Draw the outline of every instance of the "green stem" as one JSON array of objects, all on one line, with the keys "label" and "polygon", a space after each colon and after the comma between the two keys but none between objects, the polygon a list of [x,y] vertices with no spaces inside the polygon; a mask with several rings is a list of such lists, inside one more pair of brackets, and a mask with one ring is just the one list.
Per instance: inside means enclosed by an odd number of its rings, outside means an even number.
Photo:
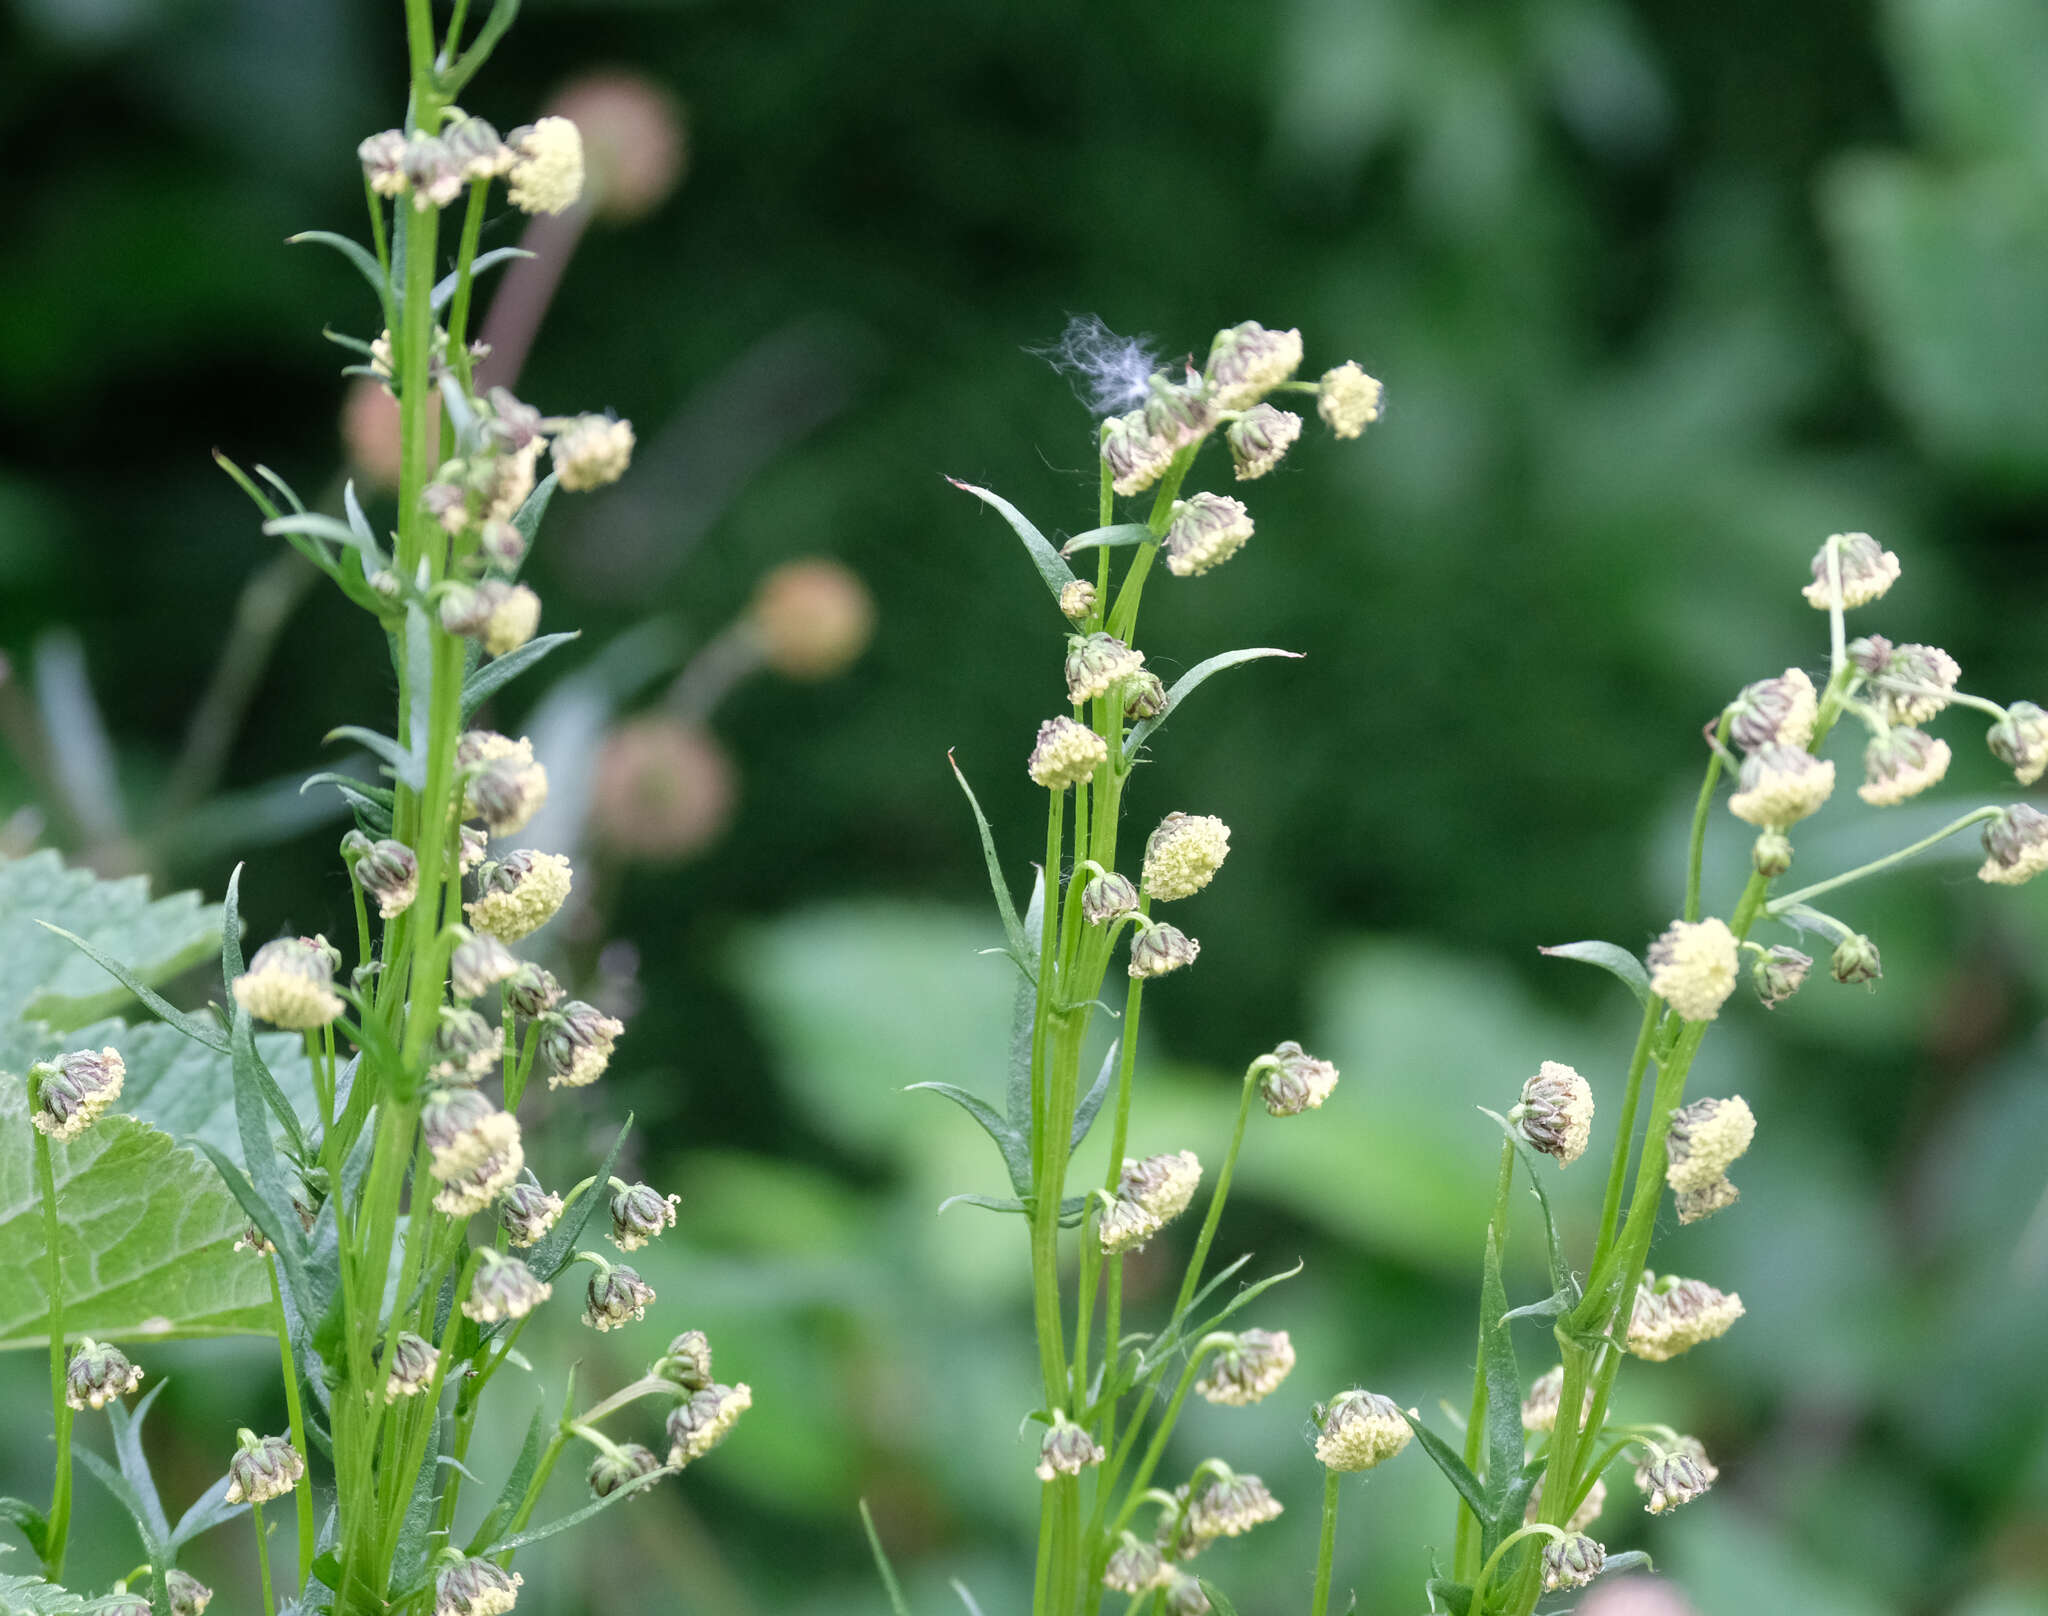
[{"label": "green stem", "polygon": [[1962,816],[1934,833],[1890,854],[1820,882],[1773,899],[1762,908],[1768,918],[1776,918],[1805,901],[1907,861],[1951,836],[1974,825],[1999,816],[2005,810],[1995,805],[1988,805]]},{"label": "green stem", "polygon": [[[1125,1014],[1120,1036],[1116,1101],[1104,1188],[1113,1193],[1119,1180],[1127,1135],[1138,1025],[1144,978],[1128,978]],[[1083,1227],[1083,1264],[1077,1311],[1074,1402],[1081,1405],[1087,1398],[1086,1376],[1087,1346],[1097,1285],[1104,1264],[1099,1241],[1089,1241],[1085,1220]],[[1105,1315],[1106,1333],[1103,1358],[1106,1389],[1115,1371],[1120,1308],[1113,1306]],[[1116,1303],[1120,1303],[1120,1285],[1115,1292]]]},{"label": "green stem", "polygon": [[447,325],[449,362],[455,369],[465,393],[473,391],[472,363],[466,336],[473,284],[473,266],[490,189],[488,179],[472,182],[458,249],[456,271],[458,279],[450,306]]},{"label": "green stem", "polygon": [[1619,1126],[1603,1201],[1599,1232],[1593,1260],[1597,1264],[1615,1237],[1643,1082],[1662,1009],[1662,1002],[1653,998],[1645,1005],[1642,1022],[1627,1074]]},{"label": "green stem", "polygon": [[1706,773],[1696,804],[1690,835],[1683,919],[1694,923],[1699,919],[1704,845],[1711,807],[1720,776],[1724,766],[1725,747],[1732,721],[1732,712],[1724,711],[1719,722]]},{"label": "green stem", "polygon": [[1058,1107],[1060,1052],[1052,1028],[1057,991],[1056,968],[1065,792],[1051,792],[1043,882],[1042,933],[1033,1035],[1032,1068],[1034,1181],[1031,1226],[1035,1321],[1048,1411],[1062,1404],[1066,1376],[1057,1265],[1058,1230],[1063,1184],[1065,1130],[1070,1129],[1071,1103],[1063,1116]]},{"label": "green stem", "polygon": [[277,1607],[273,1589],[267,1545],[267,1537],[261,1504],[251,1500],[251,1516],[256,1538],[262,1598],[262,1608],[267,1616],[276,1611]]},{"label": "green stem", "polygon": [[50,1141],[39,1129],[33,1134],[37,1176],[43,1209],[46,1250],[46,1282],[49,1301],[48,1331],[51,1393],[56,1446],[56,1470],[42,1546],[42,1557],[49,1581],[61,1581],[67,1545],[72,1493],[72,1409],[66,1397],[67,1358],[63,1313],[60,1248],[61,1228]]},{"label": "green stem", "polygon": [[1565,1535],[1561,1529],[1553,1525],[1540,1524],[1521,1527],[1504,1538],[1482,1567],[1473,1585],[1470,1608],[1475,1613],[1483,1611],[1486,1592],[1493,1572],[1509,1549],[1524,1538],[1540,1535],[1562,1541]]},{"label": "green stem", "polygon": [[1340,1472],[1330,1468],[1326,1472],[1316,1573],[1311,1616],[1326,1616],[1331,1582],[1339,1492]]},{"label": "green stem", "polygon": [[[1466,1428],[1464,1460],[1468,1470],[1478,1473],[1490,1398],[1485,1373],[1488,1326],[1486,1303],[1482,1296],[1471,1406]],[[1503,1141],[1495,1201],[1488,1228],[1488,1239],[1497,1254],[1504,1253],[1506,1230],[1515,1159],[1512,1142]],[[1453,1563],[1459,1576],[1468,1576],[1476,1566],[1478,1543],[1476,1535],[1477,1516],[1462,1498],[1458,1499]]]},{"label": "green stem", "polygon": [[1255,1065],[1243,1079],[1241,1098],[1230,1144],[1212,1191],[1207,1211],[1170,1318],[1177,1324],[1185,1313],[1197,1288],[1217,1228],[1243,1138],[1261,1068]]},{"label": "green stem", "polygon": [[[281,1367],[292,1443],[302,1460],[310,1460],[298,1375],[287,1327],[275,1254],[266,1257],[281,1360]],[[295,1511],[295,1587],[303,1588],[307,1579],[312,1547],[316,1541],[310,1474],[302,1475],[294,1488]]]}]

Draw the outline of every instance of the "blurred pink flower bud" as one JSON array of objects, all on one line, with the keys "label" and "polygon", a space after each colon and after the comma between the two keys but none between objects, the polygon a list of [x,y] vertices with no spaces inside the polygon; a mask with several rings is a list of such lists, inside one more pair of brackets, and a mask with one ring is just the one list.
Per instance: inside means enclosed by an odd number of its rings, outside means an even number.
[{"label": "blurred pink flower bud", "polygon": [[592,832],[603,845],[629,857],[653,861],[682,860],[700,852],[721,835],[731,819],[736,793],[735,768],[719,743],[705,729],[662,714],[624,722],[608,735],[598,755],[590,811]]}]

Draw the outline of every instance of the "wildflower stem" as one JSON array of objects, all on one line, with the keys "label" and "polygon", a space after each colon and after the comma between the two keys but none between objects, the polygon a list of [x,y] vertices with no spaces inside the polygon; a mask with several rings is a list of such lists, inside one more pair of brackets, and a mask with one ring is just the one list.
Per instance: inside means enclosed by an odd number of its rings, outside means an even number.
[{"label": "wildflower stem", "polygon": [[1627,1074],[1617,1135],[1604,1197],[1594,1260],[1596,1265],[1615,1239],[1628,1163],[1631,1154],[1642,1085],[1663,1007],[1662,1002],[1653,998],[1646,1004],[1638,1037]]},{"label": "wildflower stem", "polygon": [[[275,1316],[289,1426],[293,1447],[302,1458],[309,1455],[300,1389],[285,1314],[275,1254],[265,1256]],[[310,1475],[302,1474],[294,1486],[296,1586],[303,1587],[307,1578],[310,1550],[315,1541]]]},{"label": "wildflower stem", "polygon": [[1341,1473],[1334,1469],[1326,1469],[1317,1565],[1312,1603],[1311,1616],[1326,1616],[1332,1574],[1335,1536]]},{"label": "wildflower stem", "polygon": [[1683,919],[1695,923],[1699,917],[1704,845],[1711,807],[1726,755],[1725,748],[1733,716],[1731,711],[1724,711],[1714,736],[1705,777],[1696,804],[1690,836]]},{"label": "wildflower stem", "polygon": [[447,325],[449,363],[454,366],[465,394],[473,390],[472,362],[466,334],[473,287],[473,267],[490,188],[489,179],[472,182],[458,249],[456,267],[457,281],[450,307]]},{"label": "wildflower stem", "polygon": [[71,1433],[73,1412],[65,1395],[67,1365],[60,1263],[60,1225],[50,1139],[38,1129],[33,1135],[37,1176],[44,1217],[51,1392],[56,1445],[56,1466],[51,1503],[43,1533],[41,1553],[49,1581],[61,1582],[68,1537],[72,1487]]},{"label": "wildflower stem", "polygon": [[1482,1567],[1473,1585],[1470,1608],[1476,1612],[1485,1609],[1484,1600],[1493,1571],[1510,1548],[1524,1538],[1541,1536],[1560,1541],[1564,1540],[1565,1534],[1559,1526],[1548,1524],[1524,1526],[1505,1536]]},{"label": "wildflower stem", "polygon": [[[1192,1352],[1175,1391],[1155,1428],[1153,1437],[1126,1489],[1124,1502],[1110,1526],[1104,1540],[1114,1538],[1126,1525],[1130,1516],[1143,1501],[1152,1477],[1168,1443],[1185,1399],[1193,1385],[1202,1362],[1215,1349],[1219,1338],[1209,1337],[1199,1341]],[[1128,1440],[1134,1440],[1138,1432],[1138,1423],[1134,1420]]]},{"label": "wildflower stem", "polygon": [[1260,1071],[1256,1066],[1243,1079],[1240,1104],[1230,1144],[1217,1176],[1203,1225],[1199,1234],[1170,1317],[1177,1324],[1185,1313],[1197,1288],[1217,1228],[1245,1131]]},{"label": "wildflower stem", "polygon": [[1058,1235],[1065,1163],[1065,1134],[1071,1123],[1071,1096],[1063,1110],[1059,1103],[1061,1051],[1053,1033],[1061,875],[1062,871],[1064,791],[1050,793],[1046,855],[1043,870],[1042,931],[1032,1048],[1033,1150],[1034,1183],[1031,1227],[1035,1320],[1048,1411],[1061,1403],[1065,1381],[1064,1346],[1058,1280]]},{"label": "wildflower stem", "polygon": [[[1138,1021],[1142,1000],[1143,978],[1129,978],[1123,1024],[1120,1036],[1116,1102],[1104,1188],[1114,1194],[1120,1175],[1127,1135]],[[1073,1403],[1079,1408],[1087,1403],[1086,1367],[1094,1301],[1105,1259],[1098,1240],[1090,1240],[1085,1218],[1082,1236],[1082,1269],[1078,1295],[1073,1378]],[[1106,1391],[1115,1370],[1121,1299],[1120,1268],[1111,1257],[1113,1280],[1105,1314],[1106,1330],[1103,1361]]]},{"label": "wildflower stem", "polygon": [[269,1616],[276,1610],[267,1545],[267,1538],[261,1503],[251,1500],[251,1517],[256,1539],[263,1611]]},{"label": "wildflower stem", "polygon": [[[1478,1472],[1487,1417],[1489,1397],[1485,1373],[1488,1324],[1486,1301],[1482,1298],[1471,1407],[1466,1429],[1464,1460],[1468,1470]],[[1497,1182],[1496,1198],[1489,1223],[1488,1238],[1496,1253],[1504,1251],[1507,1219],[1515,1159],[1513,1143],[1504,1140]],[[1454,1565],[1461,1576],[1467,1574],[1477,1556],[1478,1544],[1475,1533],[1479,1521],[1469,1505],[1460,1497],[1457,1507]]]},{"label": "wildflower stem", "polygon": [[1809,886],[1771,900],[1762,910],[1767,917],[1776,918],[1808,900],[1906,861],[1953,835],[1974,825],[1999,816],[2004,811],[1996,805],[1987,805],[1958,818],[1934,833],[1888,855]]}]

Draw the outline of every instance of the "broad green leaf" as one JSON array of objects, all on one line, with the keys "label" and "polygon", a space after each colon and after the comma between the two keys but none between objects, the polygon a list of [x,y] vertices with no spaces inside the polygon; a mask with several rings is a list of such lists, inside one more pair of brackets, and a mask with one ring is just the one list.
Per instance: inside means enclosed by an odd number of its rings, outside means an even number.
[{"label": "broad green leaf", "polygon": [[1074,574],[1040,530],[1014,506],[989,490],[952,478],[947,478],[952,485],[979,498],[1001,514],[1024,544],[1033,562],[1056,602],[1067,585],[1076,581]]},{"label": "broad green leaf", "polygon": [[1157,717],[1140,721],[1132,727],[1125,744],[1125,757],[1130,758],[1192,692],[1213,675],[1228,668],[1258,659],[1275,658],[1300,659],[1304,654],[1276,648],[1246,648],[1210,657],[1195,666],[1168,688],[1165,708]]},{"label": "broad green leaf", "polygon": [[[85,1598],[39,1577],[0,1572],[0,1616],[82,1616],[89,1608]],[[0,1543],[0,1553],[12,1552],[12,1545]]]},{"label": "broad green leaf", "polygon": [[1608,971],[1628,986],[1640,1004],[1647,1006],[1651,999],[1650,980],[1647,970],[1633,954],[1617,945],[1597,940],[1589,940],[1565,944],[1540,947],[1538,952],[1547,956],[1576,960]]}]

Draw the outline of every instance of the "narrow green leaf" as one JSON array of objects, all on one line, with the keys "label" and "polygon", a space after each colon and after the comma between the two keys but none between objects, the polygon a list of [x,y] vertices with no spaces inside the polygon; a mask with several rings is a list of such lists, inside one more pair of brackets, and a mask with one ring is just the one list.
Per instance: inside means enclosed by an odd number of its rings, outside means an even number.
[{"label": "narrow green leaf", "polygon": [[159,1546],[168,1546],[170,1528],[141,1441],[141,1425],[168,1381],[160,1379],[131,1408],[116,1400],[108,1404],[106,1409],[121,1475],[141,1503],[144,1514],[137,1517],[138,1525],[146,1526],[145,1539],[154,1554]]},{"label": "narrow green leaf", "polygon": [[1627,985],[1640,1003],[1647,1006],[1652,998],[1649,976],[1642,963],[1629,951],[1611,943],[1591,940],[1538,948],[1543,955],[1580,961],[1608,971]]},{"label": "narrow green leaf", "polygon": [[629,1111],[615,1138],[614,1143],[599,1169],[592,1187],[561,1215],[554,1229],[526,1255],[525,1260],[532,1272],[543,1281],[552,1280],[568,1261],[598,1205],[605,1203],[608,1197],[602,1188],[612,1175],[635,1117]]},{"label": "narrow green leaf", "polygon": [[1472,1586],[1439,1577],[1433,1577],[1426,1582],[1425,1591],[1430,1600],[1433,1613],[1438,1608],[1436,1602],[1442,1600],[1444,1610],[1451,1616],[1469,1616],[1473,1591]]},{"label": "narrow green leaf", "polygon": [[629,1481],[611,1494],[544,1525],[493,1543],[482,1551],[482,1557],[491,1558],[512,1553],[581,1524],[602,1511],[659,1483],[677,1472],[665,1466]]},{"label": "narrow green leaf", "polygon": [[1268,658],[1300,659],[1303,654],[1276,648],[1247,648],[1210,657],[1193,667],[1168,689],[1165,710],[1155,718],[1143,720],[1133,726],[1126,740],[1125,755],[1130,757],[1170,717],[1183,700],[1211,676],[1228,668],[1251,661]]},{"label": "narrow green leaf", "polygon": [[305,504],[287,482],[277,472],[259,462],[254,468],[256,475],[265,480],[283,496],[294,514],[305,515]]},{"label": "narrow green leaf", "polygon": [[536,486],[512,517],[513,525],[527,542],[530,549],[536,537],[541,522],[558,486],[558,476],[551,471]]},{"label": "narrow green leaf", "polygon": [[1236,1607],[1217,1585],[1207,1578],[1198,1578],[1199,1584],[1218,1616],[1237,1616]]},{"label": "narrow green leaf", "polygon": [[1651,1557],[1646,1551],[1631,1550],[1608,1556],[1605,1561],[1603,1574],[1624,1574],[1634,1571],[1652,1572],[1655,1568]]},{"label": "narrow green leaf", "polygon": [[954,486],[979,498],[1001,514],[1024,544],[1033,562],[1056,602],[1067,585],[1076,581],[1075,575],[1036,526],[1008,501],[986,489],[950,477],[946,480]]},{"label": "narrow green leaf", "polygon": [[1031,1182],[1029,1141],[1011,1127],[993,1107],[967,1091],[949,1083],[929,1081],[906,1086],[906,1092],[923,1090],[937,1093],[959,1105],[989,1135],[1001,1154],[1014,1189],[1020,1197],[1029,1193]]},{"label": "narrow green leaf", "polygon": [[[1005,1098],[1006,1115],[1014,1131],[1029,1139],[1031,1122],[1031,1055],[1036,1006],[1036,991],[1032,971],[1022,969],[1013,999],[1011,1031],[1007,1060]],[[1027,937],[1038,933],[1043,924],[1044,872],[1037,873],[1022,928]]]},{"label": "narrow green leaf", "polygon": [[[1523,1165],[1542,1213],[1546,1235],[1550,1278],[1554,1290],[1561,1294],[1569,1292],[1575,1304],[1577,1287],[1563,1258],[1561,1242],[1540,1170],[1538,1154],[1516,1127],[1503,1116],[1483,1106],[1477,1108],[1498,1126]],[[1529,1310],[1517,1310],[1516,1314],[1503,1316],[1516,1316]]]},{"label": "narrow green leaf", "polygon": [[263,525],[263,532],[270,536],[298,535],[332,542],[358,553],[366,571],[373,572],[390,564],[372,534],[357,529],[352,523],[317,513],[307,513],[282,516]]},{"label": "narrow green leaf", "polygon": [[314,243],[330,247],[339,252],[358,269],[378,297],[380,306],[388,306],[392,289],[387,285],[382,268],[370,250],[352,239],[332,232],[315,230],[302,232],[286,238],[288,244]]},{"label": "narrow green leaf", "polygon": [[515,650],[478,667],[464,681],[461,698],[463,718],[466,722],[490,696],[555,650],[580,638],[580,631],[566,631],[537,637]]},{"label": "narrow green leaf", "polygon": [[395,805],[395,791],[389,788],[379,787],[353,777],[330,771],[324,771],[308,776],[299,789],[301,794],[317,785],[332,784],[340,788],[351,801],[360,799],[388,811]]},{"label": "narrow green leaf", "polygon": [[1113,1040],[1105,1054],[1096,1079],[1077,1105],[1070,1142],[1070,1150],[1078,1148],[1086,1137],[1104,1101],[1116,1070],[1121,1044],[1120,1040]]},{"label": "narrow green leaf", "polygon": [[228,1503],[225,1496],[231,1479],[223,1475],[184,1514],[168,1536],[169,1546],[174,1553],[194,1537],[248,1513],[248,1503]]},{"label": "narrow green leaf", "polygon": [[344,724],[328,732],[322,739],[326,743],[347,739],[362,745],[384,760],[394,778],[416,790],[423,790],[425,778],[424,758],[417,749],[409,750],[394,739],[362,726]]},{"label": "narrow green leaf", "polygon": [[1497,1227],[1489,1227],[1485,1241],[1482,1278],[1480,1349],[1487,1398],[1485,1433],[1487,1511],[1482,1516],[1481,1560],[1491,1555],[1508,1520],[1505,1500],[1515,1478],[1521,1473],[1525,1434],[1520,1417],[1522,1390],[1510,1328],[1503,1318],[1507,1305],[1501,1270],[1501,1243]]},{"label": "narrow green leaf", "polygon": [[1304,1270],[1305,1262],[1299,1260],[1294,1267],[1275,1273],[1246,1287],[1196,1329],[1187,1331],[1187,1335],[1197,1339],[1210,1333],[1273,1286],[1298,1276]]},{"label": "narrow green leaf", "polygon": [[212,1018],[181,1011],[157,994],[143,979],[90,942],[59,926],[39,921],[45,929],[64,939],[117,980],[166,1023],[194,1041],[223,1054],[228,1052],[227,1036]]},{"label": "narrow green leaf", "polygon": [[245,492],[267,520],[276,520],[281,514],[275,504],[232,459],[215,449],[213,456],[216,462]]},{"label": "narrow green leaf", "polygon": [[1021,960],[1033,957],[1028,935],[1017,914],[1012,897],[1002,870],[991,829],[975,795],[953,753],[949,750],[948,763],[969,803],[981,840],[988,877],[1013,955]]},{"label": "narrow green leaf", "polygon": [[473,1557],[503,1531],[515,1514],[536,1469],[552,1425],[544,1407],[537,1407],[532,1416],[520,1450],[494,1503],[477,1530],[465,1552]]},{"label": "narrow green leaf", "polygon": [[1403,1415],[1424,1450],[1482,1522],[1486,1522],[1491,1505],[1479,1480],[1464,1463],[1461,1457],[1414,1415],[1403,1411]]},{"label": "narrow green leaf", "polygon": [[245,865],[238,863],[231,871],[223,898],[223,920],[221,932],[221,949],[223,980],[229,985],[246,970],[241,945],[241,921],[239,913],[239,881]]},{"label": "narrow green leaf", "polygon": [[445,73],[442,80],[445,91],[452,99],[485,63],[491,52],[517,16],[520,0],[495,0],[492,8],[475,38]]},{"label": "narrow green leaf", "polygon": [[894,1616],[910,1616],[899,1582],[882,1544],[864,1496],[858,1505],[865,1532],[880,1576],[885,1588]]},{"label": "narrow green leaf", "polygon": [[43,1512],[25,1500],[12,1497],[0,1497],[0,1520],[6,1520],[20,1531],[32,1553],[42,1558],[49,1523]]},{"label": "narrow green leaf", "polygon": [[[507,246],[494,249],[478,254],[471,263],[472,278],[502,263],[520,259],[528,259],[537,256],[531,252],[520,248]],[[445,308],[452,299],[459,284],[459,272],[451,272],[434,286],[431,296],[431,305],[436,312]]]},{"label": "narrow green leaf", "polygon": [[[1002,1213],[1025,1214],[1029,1209],[1028,1202],[1022,1198],[1000,1198],[971,1193],[964,1193],[949,1197],[940,1203],[937,1212],[942,1213],[957,1204],[964,1204]],[[1087,1196],[1072,1196],[1061,1201],[1060,1221],[1061,1227],[1074,1227],[1081,1223],[1087,1200]]]},{"label": "narrow green leaf", "polygon": [[148,1507],[121,1472],[91,1449],[78,1444],[74,1449],[74,1456],[94,1476],[130,1517],[135,1524],[146,1555],[152,1560],[156,1560],[164,1544],[162,1536],[153,1536],[149,1522]]},{"label": "narrow green leaf", "polygon": [[1063,558],[1088,549],[1129,546],[1157,540],[1147,524],[1130,524],[1120,524],[1088,530],[1069,539],[1060,547],[1059,553]]},{"label": "narrow green leaf", "polygon": [[229,1039],[237,1086],[247,1082],[260,1097],[264,1106],[284,1131],[287,1152],[295,1162],[304,1162],[311,1154],[304,1128],[287,1097],[264,1061],[255,1041],[253,1024],[238,1004],[231,1020]]}]

